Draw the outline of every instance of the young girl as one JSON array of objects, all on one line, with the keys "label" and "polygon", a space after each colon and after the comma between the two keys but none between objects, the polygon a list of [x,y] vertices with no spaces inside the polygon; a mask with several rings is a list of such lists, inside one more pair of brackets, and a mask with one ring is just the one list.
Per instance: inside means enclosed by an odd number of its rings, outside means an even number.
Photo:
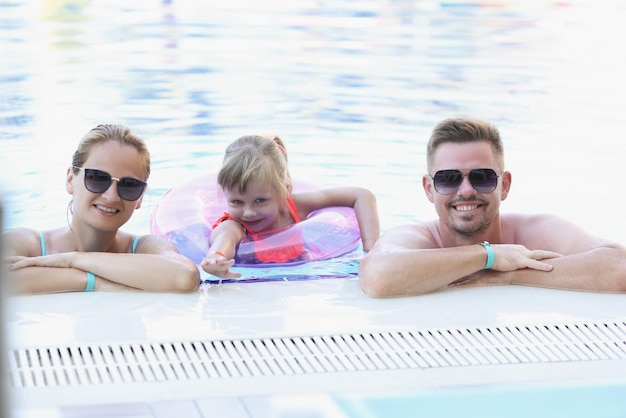
[{"label": "young girl", "polygon": [[228,213],[217,221],[210,236],[210,249],[201,266],[206,272],[222,278],[239,278],[241,274],[231,271],[237,246],[244,237],[294,224],[306,218],[312,211],[333,206],[344,206],[354,208],[359,226],[364,250],[368,252],[380,235],[379,220],[375,196],[370,190],[354,187],[332,188],[300,193],[292,194],[292,183],[287,164],[287,155],[284,144],[279,137],[245,136],[240,138],[227,147],[222,167],[217,178],[228,205]]},{"label": "young girl", "polygon": [[10,230],[3,235],[8,248],[6,261],[9,265],[9,279],[16,293],[37,293],[106,290],[192,291],[199,286],[199,271],[192,262],[178,253],[173,245],[161,238],[149,235],[139,236],[118,230],[141,205],[150,172],[150,156],[144,141],[128,128],[120,125],[99,125],[84,136],[74,154],[71,167],[67,169],[66,190],[73,198],[68,209],[72,215],[71,224],[57,229],[42,231],[25,228]]}]

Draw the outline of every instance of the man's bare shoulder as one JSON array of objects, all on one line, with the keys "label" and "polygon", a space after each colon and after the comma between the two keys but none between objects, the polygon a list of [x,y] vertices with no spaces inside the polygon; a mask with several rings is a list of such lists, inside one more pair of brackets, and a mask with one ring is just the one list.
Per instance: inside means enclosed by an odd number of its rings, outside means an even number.
[{"label": "man's bare shoulder", "polygon": [[563,218],[553,214],[543,213],[528,214],[522,213],[509,213],[501,215],[502,226],[505,233],[512,232],[519,234],[530,230],[534,234],[539,233],[547,227],[556,227],[560,228],[565,227],[577,227],[574,223]]},{"label": "man's bare shoulder", "polygon": [[543,213],[535,214],[518,214],[503,214],[501,218],[504,242],[523,245],[530,249],[541,249],[554,251],[564,254],[575,253],[599,244],[600,240],[586,232],[582,227],[562,217],[552,214]]},{"label": "man's bare shoulder", "polygon": [[380,237],[375,246],[379,248],[394,249],[409,249],[434,248],[438,246],[436,237],[437,233],[436,221],[425,221],[412,224],[400,225],[389,229]]}]

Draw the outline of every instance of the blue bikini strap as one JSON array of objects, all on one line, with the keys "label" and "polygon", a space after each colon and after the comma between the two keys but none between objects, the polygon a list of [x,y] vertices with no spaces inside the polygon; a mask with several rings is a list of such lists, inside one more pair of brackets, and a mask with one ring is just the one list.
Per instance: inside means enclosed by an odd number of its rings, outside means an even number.
[{"label": "blue bikini strap", "polygon": [[44,240],[44,235],[42,231],[39,231],[40,240],[41,244],[42,256],[46,256],[47,255],[45,239]]},{"label": "blue bikini strap", "polygon": [[136,251],[136,249],[138,245],[139,241],[141,237],[142,236],[138,236],[140,235],[136,236],[133,242],[132,251],[133,255]]}]

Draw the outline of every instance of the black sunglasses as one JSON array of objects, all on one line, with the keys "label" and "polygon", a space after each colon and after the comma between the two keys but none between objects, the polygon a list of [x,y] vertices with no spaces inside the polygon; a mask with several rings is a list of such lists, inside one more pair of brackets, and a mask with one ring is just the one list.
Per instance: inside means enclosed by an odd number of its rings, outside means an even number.
[{"label": "black sunglasses", "polygon": [[465,176],[469,178],[470,183],[475,190],[480,193],[490,193],[494,191],[497,186],[499,175],[493,169],[483,168],[470,170],[466,176],[459,170],[454,169],[437,171],[434,176],[430,176],[433,180],[435,190],[439,193],[445,195],[451,194],[458,190]]},{"label": "black sunglasses", "polygon": [[99,194],[104,192],[109,189],[114,179],[117,183],[117,192],[120,198],[127,201],[135,201],[140,198],[143,193],[147,183],[131,177],[115,178],[105,171],[74,166],[75,169],[80,169],[84,171],[84,184],[86,189],[91,192]]}]

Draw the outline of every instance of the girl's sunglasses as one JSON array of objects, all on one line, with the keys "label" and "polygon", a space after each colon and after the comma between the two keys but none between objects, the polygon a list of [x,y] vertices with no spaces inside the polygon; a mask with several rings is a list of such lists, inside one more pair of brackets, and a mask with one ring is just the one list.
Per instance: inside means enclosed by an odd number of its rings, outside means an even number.
[{"label": "girl's sunglasses", "polygon": [[117,178],[113,177],[105,171],[74,166],[75,169],[80,169],[84,171],[84,184],[86,189],[90,192],[100,194],[108,190],[114,179],[117,183],[117,192],[120,198],[127,201],[135,201],[140,198],[143,193],[147,183],[137,179],[129,177]]},{"label": "girl's sunglasses", "polygon": [[467,176],[473,188],[480,193],[490,193],[494,191],[497,186],[499,175],[493,169],[483,168],[471,170],[465,175],[459,170],[454,169],[450,170],[441,170],[436,172],[434,176],[430,176],[433,180],[435,190],[440,194],[447,195],[456,192],[461,185],[464,177]]}]

